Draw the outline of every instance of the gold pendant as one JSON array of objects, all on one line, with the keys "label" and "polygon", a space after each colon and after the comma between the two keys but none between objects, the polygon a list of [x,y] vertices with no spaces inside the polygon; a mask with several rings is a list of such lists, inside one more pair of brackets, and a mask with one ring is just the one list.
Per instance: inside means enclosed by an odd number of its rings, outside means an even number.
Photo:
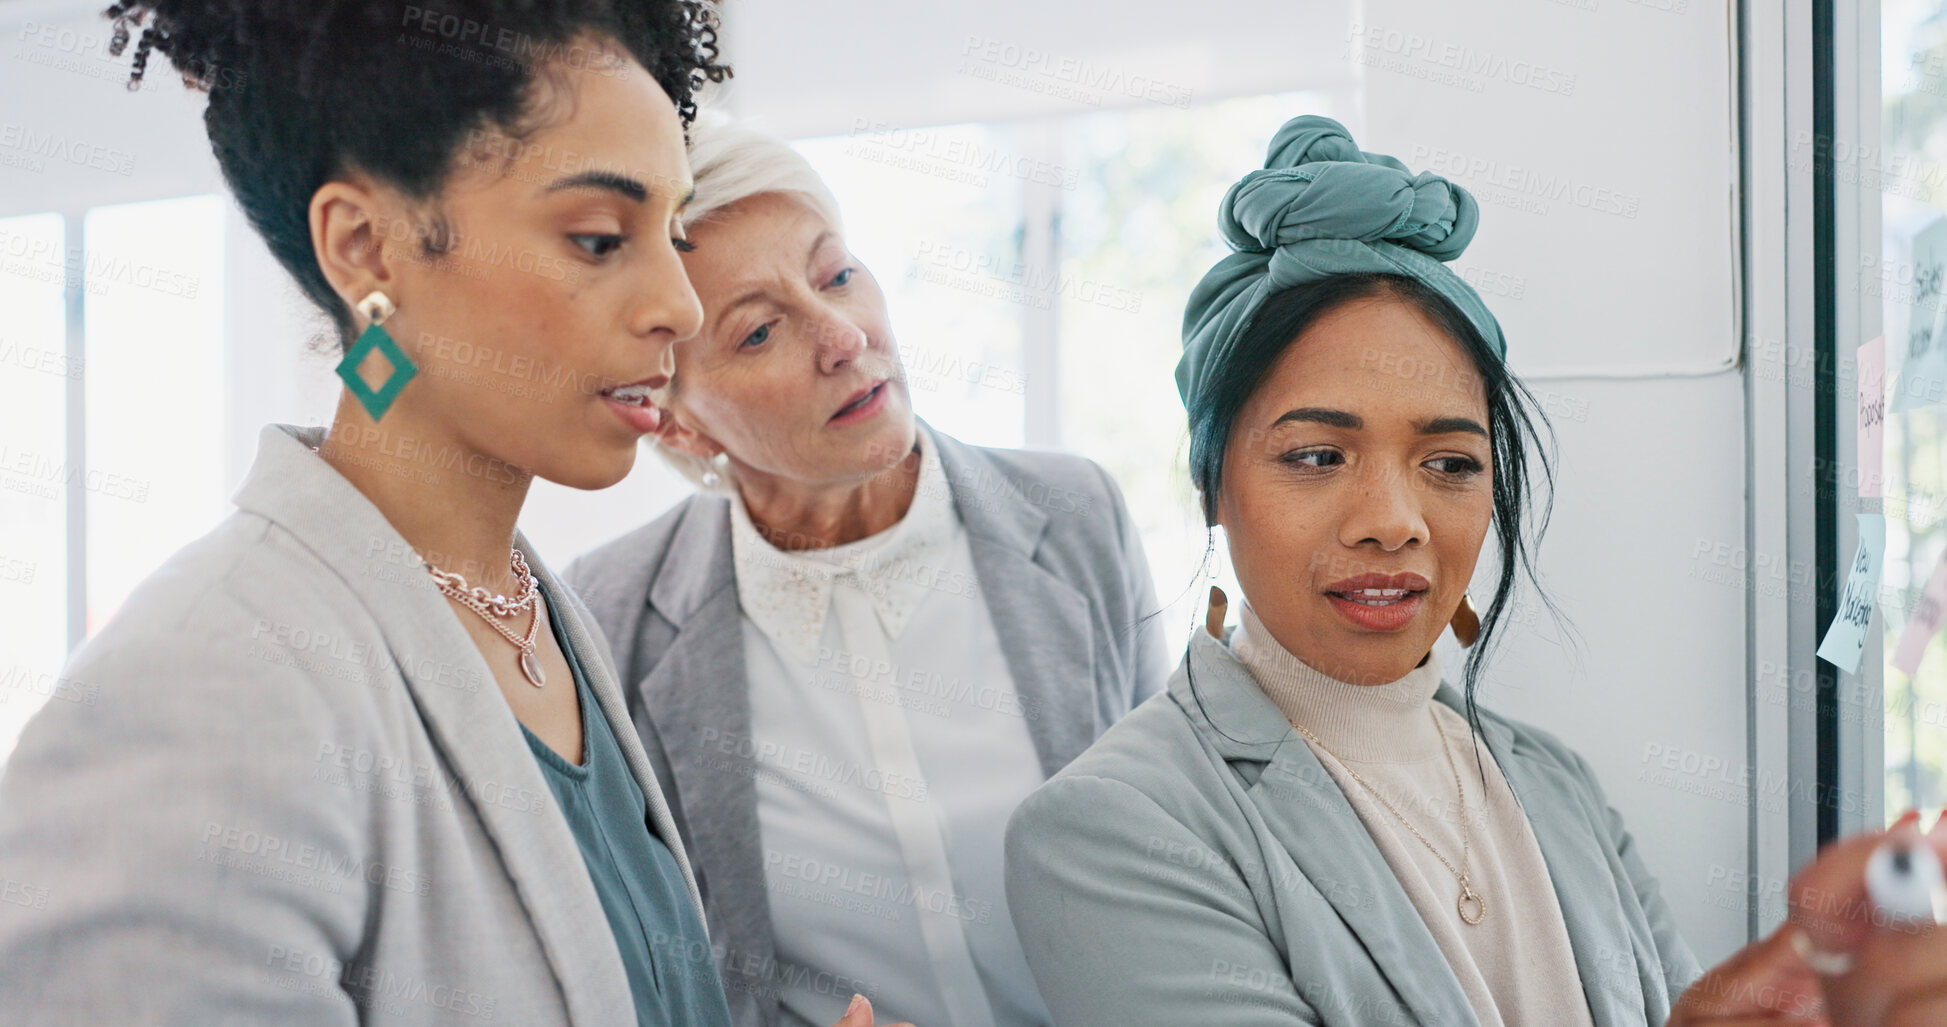
[{"label": "gold pendant", "polygon": [[[1487,905],[1484,898],[1472,889],[1467,879],[1463,877],[1460,881],[1461,891],[1457,904],[1458,913],[1462,920],[1471,926],[1481,923],[1487,914]],[[1469,902],[1473,903],[1474,915],[1469,915]]]},{"label": "gold pendant", "polygon": [[545,673],[534,649],[523,649],[521,653],[520,664],[522,671],[534,686],[538,688],[544,686],[546,678]]}]

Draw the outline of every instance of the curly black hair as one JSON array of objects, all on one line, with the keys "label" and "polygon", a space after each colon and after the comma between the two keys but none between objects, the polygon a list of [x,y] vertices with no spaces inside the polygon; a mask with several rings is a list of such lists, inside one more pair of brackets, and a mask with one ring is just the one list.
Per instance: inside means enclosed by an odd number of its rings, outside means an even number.
[{"label": "curly black hair", "polygon": [[[356,169],[416,200],[432,200],[440,192],[470,135],[491,128],[518,139],[529,130],[534,78],[554,61],[573,58],[575,41],[587,32],[612,39],[647,70],[673,100],[685,127],[695,118],[696,91],[731,74],[718,60],[716,8],[710,0],[433,0],[415,5],[383,0],[139,0],[115,3],[103,13],[114,22],[110,52],[120,56],[138,28],[129,88],[139,89],[151,51],[164,54],[189,86],[210,94],[203,121],[219,166],[245,215],[310,299],[333,320],[342,346],[354,330],[350,312],[328,283],[313,254],[308,218],[309,200],[323,184]],[[441,250],[445,234],[437,229],[419,235],[428,257]]]}]

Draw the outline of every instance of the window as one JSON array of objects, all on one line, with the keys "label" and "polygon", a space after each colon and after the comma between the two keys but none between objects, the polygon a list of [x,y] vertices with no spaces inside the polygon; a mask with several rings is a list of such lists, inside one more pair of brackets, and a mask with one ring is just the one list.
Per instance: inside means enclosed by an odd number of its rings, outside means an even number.
[{"label": "window", "polygon": [[1105,467],[1123,490],[1148,552],[1172,652],[1181,648],[1203,604],[1196,582],[1209,542],[1187,475],[1183,408],[1172,384],[1187,290],[1226,250],[1216,230],[1216,210],[1225,189],[1243,172],[1261,165],[1270,133],[1296,111],[1332,113],[1321,96],[1280,94],[1220,101],[1185,113],[1172,108],[1114,110],[1026,122],[886,130],[797,142],[838,198],[850,248],[881,282],[919,416],[956,438],[979,445],[1054,448],[1086,453]]},{"label": "window", "polygon": [[22,726],[56,690],[57,677],[68,651],[66,560],[65,424],[70,380],[80,376],[82,366],[67,355],[64,285],[64,219],[55,213],[0,220],[0,310],[6,311],[5,327],[0,327],[0,655],[0,765],[11,750]]},{"label": "window", "polygon": [[1947,639],[1933,633],[1911,675],[1902,668],[1898,650],[1906,633],[1909,610],[1927,601],[1917,593],[1947,564],[1947,425],[1937,388],[1947,352],[1943,275],[1947,275],[1947,22],[1934,4],[1888,0],[1881,7],[1879,153],[1854,159],[1834,148],[1841,180],[1856,166],[1862,183],[1879,185],[1881,252],[1860,255],[1859,302],[1877,307],[1890,373],[1884,444],[1886,541],[1885,594],[1910,600],[1884,607],[1884,812],[1889,819],[1911,808],[1939,807],[1947,802]]},{"label": "window", "polygon": [[[0,764],[11,753],[23,724],[49,700],[94,701],[91,685],[60,676],[72,643],[102,626],[136,584],[176,550],[213,526],[230,508],[221,472],[228,396],[224,374],[223,200],[201,196],[96,208],[86,213],[78,246],[68,243],[66,219],[56,213],[0,220],[0,308],[8,314],[0,338],[0,654]],[[68,294],[78,295],[85,330],[84,353],[69,353]]]},{"label": "window", "polygon": [[223,478],[226,412],[223,317],[223,200],[213,195],[95,208],[86,216],[84,237],[86,297],[87,634],[103,625],[131,590],[177,549],[212,528],[230,509]]}]

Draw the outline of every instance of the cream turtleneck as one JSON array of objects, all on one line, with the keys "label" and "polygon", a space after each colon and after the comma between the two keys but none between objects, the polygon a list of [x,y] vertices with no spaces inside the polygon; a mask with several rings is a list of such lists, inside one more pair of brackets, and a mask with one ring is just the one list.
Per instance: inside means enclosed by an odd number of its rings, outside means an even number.
[{"label": "cream turtleneck", "polygon": [[[1431,699],[1441,683],[1441,667],[1435,654],[1395,682],[1363,686],[1340,681],[1302,662],[1279,645],[1247,603],[1240,603],[1241,622],[1230,637],[1230,649],[1289,720],[1317,735],[1318,743],[1307,742],[1349,801],[1449,963],[1483,1027],[1580,1027],[1593,1023],[1551,879],[1532,830],[1485,745],[1478,748],[1486,788],[1475,765],[1472,732],[1462,715]],[[1463,837],[1455,774],[1443,749],[1452,753],[1466,807],[1470,883],[1486,900],[1487,916],[1474,926],[1459,918],[1457,877],[1371,793],[1375,789],[1457,868],[1462,865]]]}]

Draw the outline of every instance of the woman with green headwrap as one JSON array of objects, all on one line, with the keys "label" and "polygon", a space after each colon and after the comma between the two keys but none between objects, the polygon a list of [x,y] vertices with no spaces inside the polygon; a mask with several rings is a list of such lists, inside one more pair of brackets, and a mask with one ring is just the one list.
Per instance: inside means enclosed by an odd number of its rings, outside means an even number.
[{"label": "woman with green headwrap", "polygon": [[[1552,735],[1477,707],[1472,699],[1519,572],[1533,580],[1531,471],[1550,477],[1531,394],[1507,371],[1502,331],[1477,294],[1443,263],[1461,254],[1479,223],[1476,202],[1461,187],[1358,148],[1336,121],[1301,116],[1277,132],[1265,168],[1245,176],[1223,199],[1220,227],[1234,250],[1207,274],[1190,298],[1177,380],[1189,414],[1191,470],[1208,524],[1223,526],[1242,594],[1236,627],[1225,631],[1221,591],[1166,692],[1141,705],[1019,807],[1007,831],[1008,904],[1044,999],[1060,1024],[1309,1024],[1662,1025],[1700,970],[1630,838],[1586,762]],[[1501,552],[1483,617],[1465,594],[1490,530]],[[1450,625],[1469,653],[1459,687],[1446,681],[1432,644]]]}]

